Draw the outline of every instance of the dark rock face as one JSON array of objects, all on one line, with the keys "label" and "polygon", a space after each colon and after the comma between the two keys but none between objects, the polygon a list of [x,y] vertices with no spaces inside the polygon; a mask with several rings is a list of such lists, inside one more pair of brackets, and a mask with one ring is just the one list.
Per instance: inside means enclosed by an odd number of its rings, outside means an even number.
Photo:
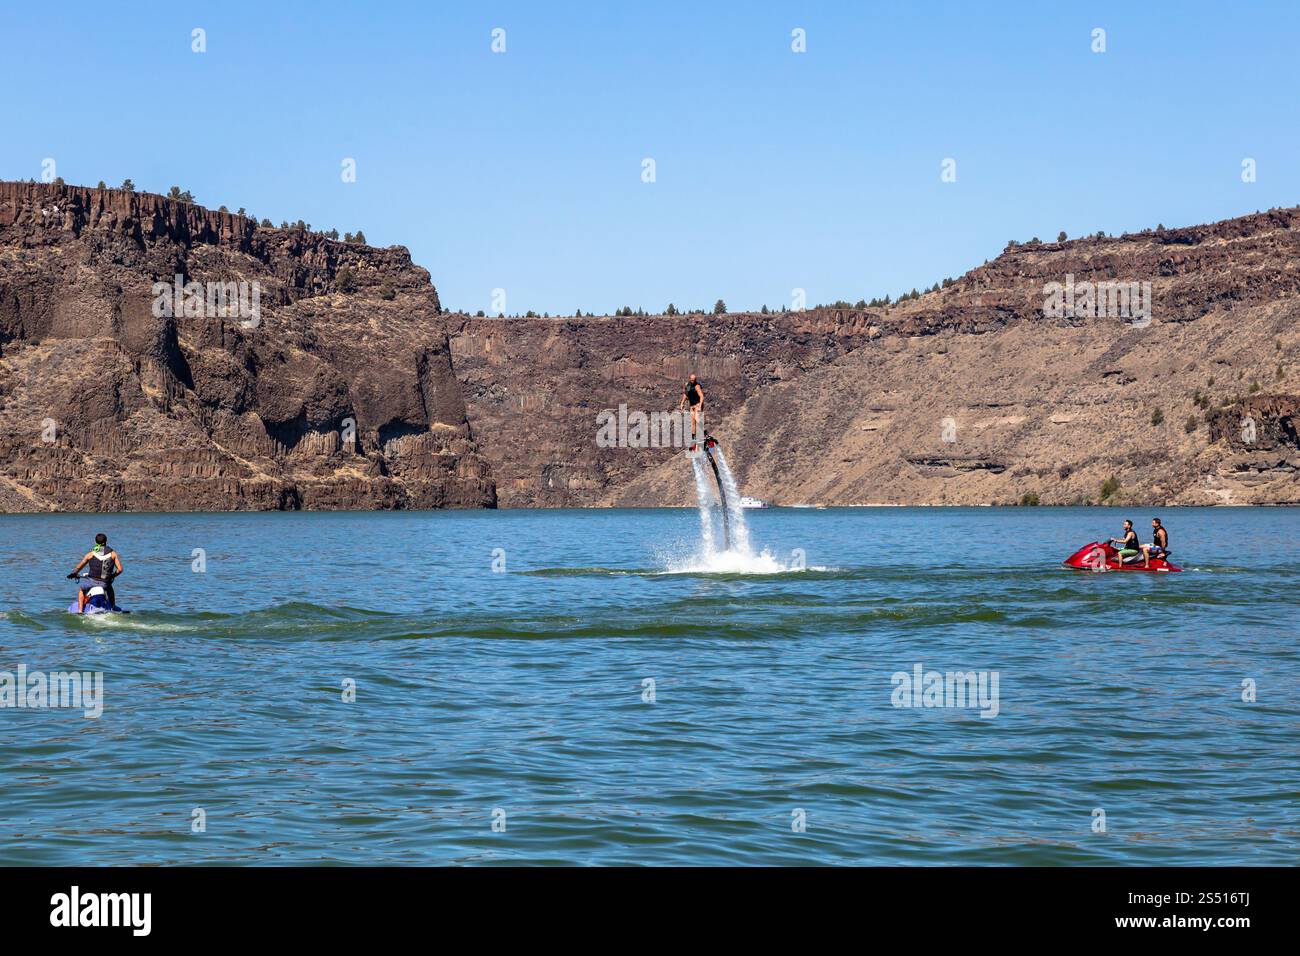
[{"label": "dark rock face", "polygon": [[811,311],[769,315],[598,317],[579,319],[490,319],[448,316],[453,366],[464,385],[469,415],[496,477],[502,505],[519,507],[592,506],[646,470],[681,453],[682,448],[611,448],[598,446],[598,414],[625,404],[630,411],[669,412],[678,407],[686,377],[696,372],[706,392],[706,426],[768,384],[784,381],[831,361],[880,333],[868,315]]},{"label": "dark rock face", "polygon": [[1300,396],[1288,395],[1261,395],[1249,397],[1233,407],[1217,409],[1209,414],[1209,425],[1213,440],[1226,442],[1233,450],[1294,453],[1300,450]]},{"label": "dark rock face", "polygon": [[[427,272],[411,263],[407,250],[347,244],[305,230],[260,228],[253,220],[149,194],[56,185],[0,184],[0,510],[141,510],[460,507],[503,506],[676,505],[694,496],[680,447],[608,447],[598,439],[601,412],[671,413],[689,373],[699,374],[708,402],[706,425],[720,437],[745,492],[780,503],[1009,504],[1031,494],[1047,505],[1096,500],[1101,482],[1114,477],[1123,489],[1112,501],[1194,504],[1300,502],[1296,359],[1300,349],[1300,210],[1277,210],[1204,226],[1017,246],[939,290],[881,309],[824,308],[795,313],[498,320],[443,313]],[[1150,325],[1115,316],[1050,313],[1046,289],[1072,283],[1150,282]],[[187,297],[190,281],[234,299],[256,284],[257,321]],[[179,275],[182,293],[169,309],[157,307]]]},{"label": "dark rock face", "polygon": [[[495,505],[495,486],[466,419],[437,296],[426,271],[412,265],[407,251],[347,244],[305,231],[259,228],[252,220],[153,195],[55,185],[0,183],[0,441],[0,505],[6,510],[186,510],[480,507]],[[178,276],[202,297],[172,297]],[[250,307],[241,312],[227,307],[234,300]]]},{"label": "dark rock face", "polygon": [[[725,412],[717,427],[744,492],[781,504],[1015,504],[1028,494],[1049,505],[1098,501],[1102,484],[1113,477],[1121,486],[1111,503],[1226,504],[1300,504],[1300,450],[1295,439],[1300,387],[1300,209],[1283,209],[1192,228],[1016,246],[939,290],[896,305],[872,319],[880,333],[843,357],[810,369],[795,381],[768,383]],[[1051,314],[1049,287],[1067,283],[1150,283],[1150,322],[1114,314]],[[681,461],[644,469],[631,483],[611,490],[602,503],[618,505],[684,504],[693,495]]]},{"label": "dark rock face", "polygon": [[[1300,208],[1289,208],[1181,229],[1150,230],[1118,237],[1092,237],[1057,243],[1024,244],[1008,247],[1002,255],[962,276],[949,288],[902,305],[890,313],[890,325],[901,334],[922,335],[944,331],[991,332],[1018,321],[1044,321],[1045,285],[1064,282],[1068,274],[1076,282],[1140,281],[1153,283],[1153,321],[1185,323],[1225,308],[1264,304],[1300,294]],[[1081,325],[1091,320],[1079,317],[1053,323]]]}]

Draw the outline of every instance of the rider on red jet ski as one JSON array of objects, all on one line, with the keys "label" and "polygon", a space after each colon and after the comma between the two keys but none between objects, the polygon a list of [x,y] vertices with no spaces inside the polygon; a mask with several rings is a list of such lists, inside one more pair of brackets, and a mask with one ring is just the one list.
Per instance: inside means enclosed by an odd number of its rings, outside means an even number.
[{"label": "rider on red jet ski", "polygon": [[1131,521],[1124,521],[1124,537],[1120,539],[1113,538],[1086,544],[1062,562],[1067,566],[1077,570],[1098,571],[1121,569],[1150,572],[1177,572],[1184,570],[1171,564],[1168,535],[1158,519],[1153,519],[1153,531],[1154,543],[1146,544],[1140,543]]},{"label": "rider on red jet ski", "polygon": [[1122,539],[1111,538],[1107,540],[1118,549],[1118,559],[1121,564],[1128,563],[1130,559],[1135,557],[1142,553],[1137,533],[1135,531],[1131,520],[1125,519],[1124,524],[1124,535]]},{"label": "rider on red jet ski", "polygon": [[1163,527],[1160,518],[1152,518],[1152,525],[1154,542],[1149,544],[1141,544],[1130,520],[1124,521],[1124,537],[1120,539],[1109,538],[1110,543],[1117,547],[1120,564],[1130,563],[1140,554],[1143,559],[1143,569],[1150,569],[1150,558],[1167,559],[1170,553],[1168,546],[1168,531]]},{"label": "rider on red jet ski", "polygon": [[1144,557],[1144,567],[1149,567],[1151,557],[1167,559],[1170,553],[1168,546],[1168,531],[1163,527],[1160,518],[1152,518],[1153,543],[1141,546]]}]

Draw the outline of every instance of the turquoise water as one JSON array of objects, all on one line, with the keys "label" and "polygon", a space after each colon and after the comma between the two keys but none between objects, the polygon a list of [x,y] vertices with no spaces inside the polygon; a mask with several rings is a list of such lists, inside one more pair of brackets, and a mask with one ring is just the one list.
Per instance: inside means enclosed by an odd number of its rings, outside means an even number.
[{"label": "turquoise water", "polygon": [[[94,720],[73,709],[0,709],[0,862],[11,864],[597,863],[602,864],[1294,864],[1300,844],[1297,730],[1300,726],[1300,509],[1164,509],[1182,575],[1074,573],[1058,563],[1084,542],[1118,533],[1122,517],[1149,528],[1146,509],[777,509],[748,515],[763,574],[691,572],[700,523],[690,510],[3,517],[5,594],[0,604],[0,669],[103,671],[103,715]],[[90,621],[64,612],[73,590],[65,575],[102,529],[128,566],[117,590],[130,615]],[[929,670],[998,672],[996,717],[971,707],[894,707],[894,673]],[[807,571],[784,570],[797,548],[806,551]],[[1255,681],[1257,700],[1242,701],[1244,680]],[[355,681],[356,701],[343,701],[345,680]]]}]

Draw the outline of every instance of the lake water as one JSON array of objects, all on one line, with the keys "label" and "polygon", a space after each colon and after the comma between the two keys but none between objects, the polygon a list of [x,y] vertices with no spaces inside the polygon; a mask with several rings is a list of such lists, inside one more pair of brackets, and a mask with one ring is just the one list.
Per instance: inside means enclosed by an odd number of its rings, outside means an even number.
[{"label": "lake water", "polygon": [[[1294,864],[1300,844],[1300,613],[1300,509],[1162,509],[1182,574],[1081,573],[1059,567],[1084,542],[1117,534],[1128,516],[1148,540],[1149,509],[774,509],[747,515],[756,557],[729,564],[699,559],[700,519],[688,510],[0,517],[6,590],[0,604],[0,671],[103,671],[103,713],[94,720],[73,709],[0,708],[0,862],[28,864],[590,863],[605,864]],[[117,599],[132,615],[89,619],[65,613],[74,588],[64,577],[102,529],[127,564]],[[899,685],[916,670],[983,673],[986,706],[931,706]]]}]

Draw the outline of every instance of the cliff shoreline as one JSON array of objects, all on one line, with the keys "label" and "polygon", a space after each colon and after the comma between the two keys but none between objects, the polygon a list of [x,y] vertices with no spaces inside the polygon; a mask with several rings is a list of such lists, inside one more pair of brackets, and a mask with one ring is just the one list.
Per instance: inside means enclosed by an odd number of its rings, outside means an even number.
[{"label": "cliff shoreline", "polygon": [[[444,312],[429,274],[401,247],[380,249],[147,193],[54,184],[0,183],[0,510],[146,511],[683,505],[692,497],[676,449],[600,447],[596,415],[604,409],[670,410],[691,371],[706,382],[712,423],[746,492],[782,504],[1073,504],[1098,499],[1103,481],[1115,480],[1117,501],[1174,504],[1300,504],[1296,308],[1300,285],[1300,209],[1274,210],[1201,226],[1008,247],[1000,256],[933,291],[882,308],[822,307],[799,312],[499,319]],[[1069,283],[1147,282],[1153,313],[1146,328],[1126,316],[1052,314],[1044,289]],[[198,288],[256,286],[258,316],[215,314],[207,303],[157,309],[159,282],[172,287],[177,278]]]}]

